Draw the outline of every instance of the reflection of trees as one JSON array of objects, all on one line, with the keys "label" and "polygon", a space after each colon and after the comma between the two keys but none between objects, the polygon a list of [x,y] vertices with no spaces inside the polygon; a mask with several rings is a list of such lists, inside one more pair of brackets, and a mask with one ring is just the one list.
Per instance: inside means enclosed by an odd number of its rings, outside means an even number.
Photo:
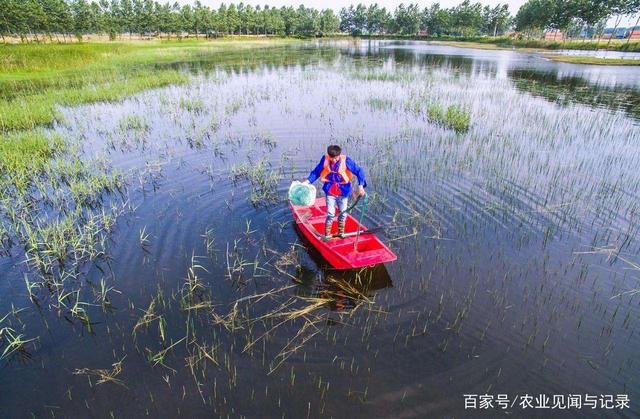
[{"label": "reflection of trees", "polygon": [[518,89],[536,96],[543,97],[550,101],[561,104],[579,103],[595,107],[601,107],[616,111],[623,111],[633,118],[640,119],[640,91],[627,87],[610,87],[593,84],[580,77],[567,77],[559,78],[555,72],[545,72],[519,69],[508,71],[508,75]]},{"label": "reflection of trees", "polygon": [[221,70],[231,74],[243,74],[260,69],[273,70],[283,67],[296,66],[304,67],[321,63],[332,64],[339,56],[339,52],[336,48],[317,46],[302,47],[296,46],[270,46],[268,47],[225,52],[223,56],[214,54],[209,56],[203,55],[202,59],[193,59],[165,64],[154,64],[154,68],[162,68],[185,69],[194,74],[217,70]]},{"label": "reflection of trees", "polygon": [[360,65],[369,66],[389,61],[399,64],[418,67],[422,69],[429,68],[440,68],[467,76],[481,75],[486,76],[496,76],[498,69],[498,63],[492,60],[484,60],[458,55],[436,54],[427,50],[420,50],[412,48],[410,44],[405,44],[401,42],[390,42],[384,44],[385,48],[380,48],[380,44],[372,42],[365,47],[355,46],[341,48],[342,54],[354,59],[354,64],[357,69]]}]

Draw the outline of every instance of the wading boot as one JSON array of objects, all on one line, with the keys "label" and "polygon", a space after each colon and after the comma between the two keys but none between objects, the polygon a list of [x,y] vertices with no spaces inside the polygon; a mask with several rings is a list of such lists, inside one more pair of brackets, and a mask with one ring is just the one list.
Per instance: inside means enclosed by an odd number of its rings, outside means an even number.
[{"label": "wading boot", "polygon": [[326,222],[325,225],[325,235],[323,239],[326,241],[329,241],[332,237],[332,232],[331,234],[332,226],[333,222]]},{"label": "wading boot", "polygon": [[345,232],[345,228],[346,220],[341,220],[343,221],[339,221],[338,228],[338,236],[342,238],[344,237]]}]

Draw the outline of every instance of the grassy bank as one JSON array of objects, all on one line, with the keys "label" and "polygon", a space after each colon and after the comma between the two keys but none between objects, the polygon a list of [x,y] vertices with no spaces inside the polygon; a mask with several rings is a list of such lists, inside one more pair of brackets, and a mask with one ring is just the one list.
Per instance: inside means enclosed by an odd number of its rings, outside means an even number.
[{"label": "grassy bank", "polygon": [[624,40],[613,40],[610,42],[607,40],[578,40],[556,41],[537,39],[515,39],[511,37],[460,37],[442,36],[438,37],[422,36],[378,35],[372,35],[370,36],[361,36],[365,39],[381,39],[414,40],[452,42],[464,44],[467,43],[474,43],[478,45],[484,45],[488,48],[499,47],[509,47],[551,50],[571,49],[576,50],[605,50],[635,52],[640,52],[640,42],[635,41],[631,42]]},{"label": "grassy bank", "polygon": [[168,67],[174,62],[217,60],[224,54],[225,63],[233,62],[234,55],[249,48],[257,48],[297,42],[293,40],[255,40],[245,41],[223,40],[210,42],[190,40],[186,41],[159,41],[120,43],[102,43],[27,45],[0,45],[0,131],[23,130],[50,123],[57,117],[55,109],[59,105],[74,105],[91,102],[117,100],[146,89],[187,82],[184,74]]},{"label": "grassy bank", "polygon": [[612,65],[635,66],[640,66],[640,59],[607,58],[585,56],[544,54],[544,56],[549,59],[554,61],[578,64],[601,65]]},{"label": "grassy bank", "polygon": [[[534,52],[542,54],[546,58],[554,61],[577,64],[604,65],[633,65],[640,66],[640,59],[610,58],[606,58],[587,56],[566,55],[554,54],[548,52],[548,50],[537,48],[517,48],[518,51],[527,52]],[[434,41],[434,43],[462,48],[468,48],[488,50],[512,50],[517,47],[509,47],[477,42],[449,41]]]}]

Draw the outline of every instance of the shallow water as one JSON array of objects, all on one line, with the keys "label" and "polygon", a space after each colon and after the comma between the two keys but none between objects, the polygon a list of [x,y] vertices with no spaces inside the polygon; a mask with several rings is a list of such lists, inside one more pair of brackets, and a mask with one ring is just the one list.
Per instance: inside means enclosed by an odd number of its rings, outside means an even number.
[{"label": "shallow water", "polygon": [[[194,78],[189,85],[150,91],[115,104],[97,104],[62,110],[63,120],[52,129],[82,146],[87,159],[98,158],[126,173],[128,210],[120,216],[108,246],[109,258],[88,266],[81,285],[92,304],[91,286],[103,279],[111,286],[112,307],[88,306],[90,327],[62,311],[30,303],[23,278],[26,269],[19,250],[0,260],[0,316],[14,308],[27,308],[11,318],[28,337],[40,337],[26,352],[3,361],[0,385],[0,413],[3,417],[108,415],[297,417],[460,416],[481,414],[464,409],[464,394],[614,394],[629,394],[631,409],[610,411],[596,410],[596,415],[639,416],[638,318],[640,314],[640,274],[624,261],[640,262],[638,227],[640,187],[640,74],[623,67],[592,67],[549,62],[535,55],[506,51],[478,51],[416,43],[366,42],[319,44],[247,52],[247,63],[231,66],[213,62],[178,64]],[[398,254],[398,261],[378,270],[344,274],[327,269],[296,233],[285,198],[290,180],[305,178],[330,143],[337,143],[367,171],[370,198],[364,224],[386,226],[380,237]],[[472,115],[470,131],[460,134],[427,118],[429,104],[462,106]],[[78,369],[108,369],[121,361],[120,383],[102,383]],[[279,314],[318,303],[318,308],[304,316],[280,325]],[[185,298],[185,280],[195,274],[202,286]],[[156,318],[146,326],[135,327],[153,302]],[[540,415],[516,406],[507,410],[518,417]],[[232,314],[235,320],[225,324],[215,320]],[[588,415],[592,412],[572,410],[571,416]],[[156,356],[167,348],[161,363]]]}]

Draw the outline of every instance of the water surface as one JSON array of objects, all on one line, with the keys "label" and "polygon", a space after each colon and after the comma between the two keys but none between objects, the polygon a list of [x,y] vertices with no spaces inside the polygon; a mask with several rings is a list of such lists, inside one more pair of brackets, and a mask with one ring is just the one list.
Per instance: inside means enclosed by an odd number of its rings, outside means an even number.
[{"label": "water surface", "polygon": [[[193,77],[189,85],[144,92],[124,101],[61,109],[64,118],[52,130],[81,145],[87,159],[99,159],[127,175],[126,210],[119,218],[108,243],[108,256],[84,268],[79,284],[91,320],[90,327],[43,299],[39,307],[30,302],[23,277],[30,274],[17,245],[0,262],[0,316],[16,308],[27,308],[10,318],[30,337],[40,337],[27,351],[3,361],[0,389],[0,413],[5,417],[102,415],[127,416],[394,417],[465,416],[463,394],[629,394],[632,409],[594,414],[639,416],[638,318],[640,314],[639,273],[624,261],[640,262],[638,227],[640,187],[640,73],[624,67],[595,67],[549,62],[536,55],[505,51],[480,51],[416,43],[382,42],[318,43],[246,52],[246,60],[231,66],[217,60],[175,64]],[[364,218],[368,226],[386,226],[380,236],[398,255],[397,262],[370,271],[341,273],[329,270],[296,233],[285,198],[290,181],[306,177],[330,143],[337,143],[367,171],[371,201]],[[428,118],[428,107],[458,106],[471,114],[471,129],[460,134]],[[102,383],[82,368],[114,370],[113,363],[120,363],[119,382]],[[95,302],[95,289],[102,279],[112,288],[109,310]],[[511,408],[510,414],[537,416],[537,412]],[[314,309],[287,322],[285,314]],[[145,313],[154,313],[147,325],[139,324]],[[592,414],[585,410],[567,413],[573,416]]]}]

